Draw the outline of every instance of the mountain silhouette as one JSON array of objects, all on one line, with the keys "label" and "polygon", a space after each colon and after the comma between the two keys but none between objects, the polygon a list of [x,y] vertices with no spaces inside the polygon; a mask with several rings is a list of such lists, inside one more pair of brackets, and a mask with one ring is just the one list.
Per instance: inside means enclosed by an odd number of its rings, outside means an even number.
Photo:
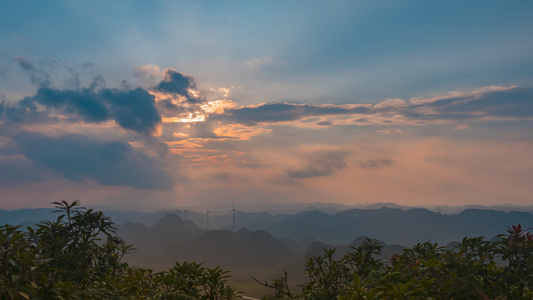
[{"label": "mountain silhouette", "polygon": [[38,222],[55,220],[59,214],[51,213],[56,209],[46,208],[38,208],[36,209],[21,209],[9,211],[5,210],[0,210],[0,224],[5,224],[18,225],[24,222],[29,222],[38,223]]},{"label": "mountain silhouette", "polygon": [[236,232],[226,230],[211,230],[192,240],[185,242],[176,243],[163,247],[160,255],[161,259],[168,262],[177,261],[191,261],[204,262],[208,266],[221,266],[226,269],[231,270],[264,270],[269,270],[284,265],[293,261],[298,256],[280,242],[281,241],[266,232],[261,230],[253,232],[246,229],[242,229]]},{"label": "mountain silhouette", "polygon": [[277,237],[298,240],[309,235],[327,244],[348,244],[357,236],[368,236],[399,245],[410,246],[420,242],[430,241],[445,245],[452,241],[461,239],[466,236],[482,236],[490,238],[505,231],[506,226],[521,224],[527,228],[533,226],[533,214],[513,211],[509,212],[481,209],[468,209],[458,214],[447,215],[419,208],[404,210],[384,207],[379,209],[354,209],[333,214],[329,214],[318,211],[308,211],[289,216],[280,221],[266,224],[261,228],[250,228],[254,229],[263,229]]},{"label": "mountain silhouette", "polygon": [[118,233],[128,244],[133,245],[136,249],[144,254],[155,254],[159,252],[162,247],[169,244],[193,239],[203,233],[204,231],[190,221],[185,221],[175,214],[165,214],[162,218],[155,222],[154,226],[148,227],[141,223],[132,223],[128,222],[122,225],[117,225]]}]

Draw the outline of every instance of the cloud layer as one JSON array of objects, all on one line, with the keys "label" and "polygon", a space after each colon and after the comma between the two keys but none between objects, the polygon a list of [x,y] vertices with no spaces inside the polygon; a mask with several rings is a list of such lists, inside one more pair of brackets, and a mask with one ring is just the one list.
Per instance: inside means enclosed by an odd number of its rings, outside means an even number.
[{"label": "cloud layer", "polygon": [[104,142],[80,135],[67,135],[59,137],[50,137],[34,133],[24,132],[12,137],[20,147],[21,152],[39,166],[48,168],[70,180],[77,181],[82,181],[86,179],[91,179],[104,186],[128,186],[143,189],[170,189],[173,185],[173,179],[160,163],[139,151],[135,151],[129,144],[117,141],[109,142]]},{"label": "cloud layer", "polygon": [[325,150],[321,151],[317,151],[308,155],[307,156],[307,163],[302,169],[289,169],[285,171],[289,177],[294,179],[318,177],[331,175],[347,167],[345,160],[346,157],[350,156],[352,152],[348,150],[330,150],[328,151]]},{"label": "cloud layer", "polygon": [[[444,96],[437,99],[414,99],[410,102],[399,99],[387,100],[374,104],[344,104],[340,105],[330,104],[315,105],[311,104],[277,103],[269,103],[235,108],[227,110],[222,114],[213,118],[218,119],[224,119],[233,122],[251,126],[260,123],[273,123],[288,122],[317,117],[334,117],[358,116],[366,121],[382,123],[385,119],[409,122],[425,121],[462,120],[477,120],[501,118],[526,119],[533,118],[533,88],[508,87],[494,87],[495,91],[489,91],[481,93],[467,93],[457,97],[455,93],[448,97]],[[317,125],[333,125],[331,121],[322,121]]]},{"label": "cloud layer", "polygon": [[[0,171],[0,184],[15,196],[17,187],[58,184],[66,181],[75,186],[97,186],[106,191],[103,199],[114,193],[126,195],[158,195],[164,204],[176,197],[183,199],[214,199],[225,193],[266,201],[270,199],[305,199],[316,201],[333,198],[338,202],[361,200],[375,196],[380,201],[397,201],[389,197],[398,197],[403,201],[423,201],[434,195],[437,200],[452,196],[464,199],[476,194],[488,196],[480,187],[502,179],[503,174],[513,179],[515,201],[524,201],[529,190],[519,180],[533,175],[533,165],[516,163],[524,158],[523,154],[512,155],[509,149],[516,147],[532,148],[530,131],[533,121],[533,87],[493,86],[412,99],[393,98],[374,101],[331,104],[276,102],[242,105],[232,99],[233,87],[199,87],[193,77],[171,69],[162,70],[154,65],[137,67],[136,80],[148,80],[137,86],[125,80],[118,87],[108,87],[102,77],[97,75],[85,87],[77,84],[60,87],[51,80],[52,72],[39,69],[27,59],[17,57],[16,61],[37,86],[33,94],[0,103]],[[500,163],[487,164],[486,172],[472,157],[480,156],[486,143],[498,145],[486,159]],[[503,195],[505,189],[494,184],[489,195]]]}]

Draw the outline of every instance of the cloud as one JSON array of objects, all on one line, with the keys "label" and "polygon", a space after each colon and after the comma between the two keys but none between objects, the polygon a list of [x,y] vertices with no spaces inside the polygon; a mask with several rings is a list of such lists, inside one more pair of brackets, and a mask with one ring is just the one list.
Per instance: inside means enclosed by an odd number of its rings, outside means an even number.
[{"label": "cloud", "polygon": [[409,134],[410,132],[400,129],[393,129],[389,130],[385,129],[387,130],[378,130],[377,132],[385,134],[396,134],[400,135]]},{"label": "cloud", "polygon": [[502,118],[524,119],[533,117],[533,88],[526,88],[513,86],[508,88],[498,87],[491,87],[483,88],[477,91],[458,93],[450,93],[446,96],[437,97],[427,100],[414,99],[408,107],[398,110],[408,118],[424,120],[435,120],[439,119],[446,120],[474,120]]},{"label": "cloud", "polygon": [[455,91],[449,92],[444,94],[431,97],[416,97],[409,100],[410,103],[416,105],[429,103],[434,102],[439,100],[457,98],[479,98],[485,94],[496,91],[503,91],[513,89],[519,86],[514,85],[509,87],[501,86],[490,86],[484,87],[469,91],[460,91],[462,92]]},{"label": "cloud", "polygon": [[234,122],[243,124],[252,125],[259,123],[273,123],[291,121],[313,116],[330,115],[338,115],[354,113],[364,113],[368,112],[368,108],[363,105],[348,106],[340,105],[320,105],[304,104],[282,103],[268,103],[253,106],[241,107],[233,109],[229,109],[225,111],[224,115],[216,116],[212,116],[216,119],[228,119]]},{"label": "cloud", "polygon": [[431,104],[441,116],[452,115],[467,118],[483,116],[494,117],[503,117],[526,118],[533,117],[533,88],[514,88],[509,90],[489,92],[477,98],[468,97],[462,98],[455,98],[437,101]]},{"label": "cloud", "polygon": [[386,159],[374,160],[374,159],[362,162],[359,162],[359,166],[366,169],[377,168],[379,168],[392,165],[393,164],[393,160],[388,158],[384,158]]},{"label": "cloud", "polygon": [[230,124],[225,126],[219,126],[212,131],[218,137],[222,139],[231,139],[246,140],[250,140],[252,137],[272,132],[272,130],[264,128]]},{"label": "cloud", "polygon": [[151,81],[155,81],[156,80],[160,81],[164,76],[164,75],[159,66],[152,64],[147,64],[149,65],[138,66],[134,66],[134,76],[137,78],[147,78]]},{"label": "cloud", "polygon": [[57,121],[58,117],[50,117],[52,113],[61,114],[61,118],[66,118],[71,122],[81,122],[98,123],[113,120],[123,128],[143,134],[154,134],[161,122],[161,117],[155,106],[154,96],[144,90],[139,88],[132,90],[109,89],[105,88],[98,91],[90,88],[75,90],[61,90],[44,87],[40,87],[34,96],[24,98],[13,107],[4,107],[4,118],[16,123],[28,123]]},{"label": "cloud", "polygon": [[173,180],[161,163],[141,152],[135,150],[127,143],[116,141],[107,142],[101,141],[82,135],[68,135],[57,137],[52,137],[30,132],[23,132],[13,137],[14,141],[20,146],[21,152],[38,166],[48,168],[70,180],[77,181],[83,181],[87,179],[91,179],[102,185],[109,186],[127,186],[142,189],[172,189]]},{"label": "cloud", "polygon": [[156,94],[157,98],[156,104],[158,111],[164,116],[173,116],[185,114],[189,114],[189,109],[179,101],[177,101],[170,96],[166,95]]},{"label": "cloud", "polygon": [[400,99],[388,99],[374,105],[361,103],[343,104],[320,104],[268,103],[230,108],[210,117],[215,121],[223,121],[251,126],[259,124],[273,124],[285,122],[293,122],[314,117],[324,117],[314,124],[319,126],[336,125],[369,125],[373,124],[384,125],[404,124],[409,125],[426,125],[432,122],[463,120],[473,120],[480,121],[487,120],[524,119],[533,118],[533,88],[522,88],[513,86],[508,88],[500,87],[483,88],[476,91],[460,93],[452,93],[427,100],[417,98],[412,101],[407,101]]},{"label": "cloud", "polygon": [[474,91],[466,93],[450,93],[446,96],[435,97],[429,100],[414,99],[408,107],[398,111],[408,118],[414,120],[428,121],[443,120],[461,121],[466,120],[490,121],[497,120],[520,120],[533,118],[533,88],[526,88],[513,86],[508,88],[498,87],[483,88],[478,91]]},{"label": "cloud", "polygon": [[376,104],[373,108],[376,109],[393,108],[404,107],[408,106],[407,102],[402,99],[387,99],[383,101]]},{"label": "cloud", "polygon": [[131,91],[105,90],[104,92],[106,100],[110,103],[110,110],[118,124],[124,128],[132,130],[141,133],[154,133],[161,122],[161,117],[155,106],[154,96],[142,89],[138,88]]},{"label": "cloud", "polygon": [[196,102],[197,100],[193,92],[196,88],[196,84],[193,77],[184,75],[176,70],[170,69],[165,69],[164,74],[165,78],[154,88],[156,91],[168,93],[172,93],[181,95],[185,97],[191,102]]},{"label": "cloud", "polygon": [[273,58],[268,56],[260,56],[262,57],[255,58],[245,61],[244,65],[245,64],[248,68],[254,69],[257,69],[269,64],[273,63]]},{"label": "cloud", "polygon": [[0,185],[5,186],[35,182],[41,182],[47,180],[47,172],[42,168],[37,166],[28,158],[21,155],[8,155],[4,156],[0,156]]},{"label": "cloud", "polygon": [[50,88],[39,88],[35,96],[23,100],[26,102],[35,102],[48,108],[52,108],[60,111],[68,115],[80,117],[83,121],[99,123],[98,122],[108,121],[109,113],[104,97],[90,89],[78,90],[66,90],[62,91]]},{"label": "cloud", "polygon": [[0,127],[0,133],[10,127],[16,127],[20,124],[32,124],[45,123],[52,124],[58,122],[57,118],[49,116],[47,112],[38,110],[38,107],[34,101],[30,99],[26,98],[26,99],[21,100],[15,105],[10,105],[3,101],[0,105]]},{"label": "cloud", "polygon": [[172,136],[178,139],[185,139],[189,138],[190,135],[187,133],[178,132],[174,132]]},{"label": "cloud", "polygon": [[243,88],[241,87],[232,86],[228,87],[219,87],[217,88],[211,87],[206,91],[209,93],[213,95],[214,97],[218,97],[227,98],[232,91],[239,88]]},{"label": "cloud", "polygon": [[353,154],[348,150],[324,150],[315,152],[307,156],[307,163],[302,169],[288,169],[284,171],[289,177],[294,179],[309,178],[331,175],[347,167],[347,163],[343,160]]},{"label": "cloud", "polygon": [[39,86],[46,87],[51,85],[51,79],[50,75],[46,72],[37,68],[30,62],[26,59],[22,57],[15,57],[14,60],[18,63],[20,67],[30,74],[30,78],[32,83]]}]

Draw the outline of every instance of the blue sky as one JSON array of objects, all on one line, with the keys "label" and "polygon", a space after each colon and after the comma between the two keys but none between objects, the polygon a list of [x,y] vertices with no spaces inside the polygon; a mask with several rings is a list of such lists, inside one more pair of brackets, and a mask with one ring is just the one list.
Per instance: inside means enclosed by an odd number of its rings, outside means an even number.
[{"label": "blue sky", "polygon": [[[531,53],[533,49],[531,7],[530,2],[462,1],[428,2],[420,1],[287,1],[243,2],[237,1],[213,2],[115,1],[111,3],[96,1],[30,1],[5,4],[0,25],[2,69],[11,68],[13,57],[19,56],[35,60],[53,60],[72,65],[94,63],[112,84],[117,84],[131,75],[132,65],[155,64],[164,68],[170,67],[195,76],[201,84],[249,85],[255,101],[277,101],[281,99],[294,101],[335,102],[369,101],[397,97],[425,96],[430,93],[499,84],[523,84],[531,81],[533,74]],[[257,63],[247,68],[246,61]]]},{"label": "blue sky", "polygon": [[[515,203],[528,205],[533,163],[527,154],[532,144],[533,4],[529,1],[200,1],[15,1],[2,4],[0,15],[0,127],[0,169],[18,176],[1,176],[9,199],[23,199],[17,203],[4,199],[6,208],[21,206],[44,206],[61,198],[82,198],[83,202],[144,208],[146,198],[152,198],[151,207],[215,203],[214,195],[241,198],[243,202],[286,201],[327,201],[349,203],[388,201],[415,204]],[[52,145],[64,145],[76,154],[61,153]],[[31,150],[40,144],[48,145],[49,154]],[[509,181],[510,186],[494,184],[492,190],[484,190],[482,186]],[[82,195],[97,189],[95,195],[86,199]],[[70,159],[70,169],[59,163]],[[36,195],[47,195],[45,200],[35,200]],[[472,157],[489,160],[476,162]],[[159,88],[166,85],[174,91]]]}]

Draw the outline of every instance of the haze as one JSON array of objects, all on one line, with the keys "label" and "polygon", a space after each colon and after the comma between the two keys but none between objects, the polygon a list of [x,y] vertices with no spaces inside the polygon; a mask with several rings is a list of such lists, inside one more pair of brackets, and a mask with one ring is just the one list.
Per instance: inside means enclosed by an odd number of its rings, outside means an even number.
[{"label": "haze", "polygon": [[0,13],[0,202],[2,209],[49,207],[52,200],[81,200],[81,204],[135,210],[225,205],[230,209],[232,200],[248,209],[277,203],[320,202],[351,205],[376,202],[393,202],[403,205],[531,205],[533,190],[533,40],[533,2],[459,1],[228,1],[221,2],[175,1],[12,1],[3,4]]}]

